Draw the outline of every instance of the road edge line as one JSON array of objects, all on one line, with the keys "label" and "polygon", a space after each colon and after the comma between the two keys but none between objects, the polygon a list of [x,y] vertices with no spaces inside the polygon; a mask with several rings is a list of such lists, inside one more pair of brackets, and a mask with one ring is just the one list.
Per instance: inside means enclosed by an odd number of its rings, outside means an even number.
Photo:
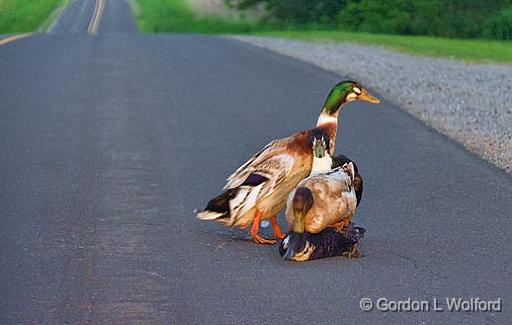
[{"label": "road edge line", "polygon": [[34,34],[32,33],[24,33],[22,34],[8,35],[8,36],[1,38],[0,36],[0,46],[11,42],[25,38],[30,36]]}]

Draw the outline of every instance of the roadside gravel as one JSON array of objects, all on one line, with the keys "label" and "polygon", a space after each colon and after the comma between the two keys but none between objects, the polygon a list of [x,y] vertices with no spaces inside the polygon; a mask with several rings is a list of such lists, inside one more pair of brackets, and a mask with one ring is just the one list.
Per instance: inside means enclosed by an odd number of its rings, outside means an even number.
[{"label": "roadside gravel", "polygon": [[446,59],[415,56],[391,51],[380,47],[341,43],[317,43],[266,37],[230,36],[231,38],[265,48],[318,66],[326,70],[356,79],[368,87],[377,91],[387,99],[441,132],[461,143],[468,149],[512,174],[512,65],[484,64],[472,64]]}]

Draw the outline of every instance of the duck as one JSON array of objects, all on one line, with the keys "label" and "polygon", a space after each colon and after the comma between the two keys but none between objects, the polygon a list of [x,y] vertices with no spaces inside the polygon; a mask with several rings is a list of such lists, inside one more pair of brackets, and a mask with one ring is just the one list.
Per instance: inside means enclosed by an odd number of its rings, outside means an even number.
[{"label": "duck", "polygon": [[288,197],[285,215],[288,223],[290,232],[297,228],[302,229],[307,232],[313,234],[319,233],[329,226],[341,230],[350,223],[355,212],[357,204],[357,199],[354,186],[355,170],[353,162],[349,162],[328,172],[323,172],[316,174],[313,170],[310,176],[300,182],[295,189],[291,191]]},{"label": "duck", "polygon": [[319,156],[315,163],[325,167],[331,165],[334,152],[338,123],[338,116],[345,104],[358,100],[376,104],[380,102],[356,81],[345,80],[335,84],[330,91],[319,114],[315,128],[295,133],[285,138],[275,140],[271,142],[255,154],[227,178],[224,192],[210,200],[204,210],[197,213],[197,218],[204,220],[214,220],[227,226],[245,229],[250,227],[249,234],[257,244],[275,244],[276,240],[262,237],[259,233],[260,224],[262,220],[270,220],[274,233],[275,238],[281,239],[285,237],[277,221],[277,214],[284,208],[289,193],[305,178],[310,174],[313,167],[315,155]]},{"label": "duck", "polygon": [[317,259],[338,256],[343,256],[349,258],[359,258],[363,256],[358,247],[359,242],[366,232],[365,228],[357,226],[351,223],[341,231],[331,227],[326,228],[317,234],[312,234],[304,232],[303,228],[298,227],[291,232],[280,242],[279,249],[280,255],[286,260],[301,262]]},{"label": "duck", "polygon": [[[323,170],[334,163],[329,153],[329,145],[330,141],[325,130],[321,128],[316,128],[305,134],[309,137],[307,141],[308,145],[304,150],[309,150],[310,154],[291,156],[283,149],[282,158],[278,156],[273,159],[267,160],[265,164],[258,166],[257,172],[248,173],[243,182],[235,187],[229,188],[223,193],[209,201],[204,211],[199,213],[197,217],[203,220],[214,220],[229,226],[237,226],[241,228],[251,227],[249,234],[256,243],[274,244],[276,240],[264,238],[259,235],[259,226],[262,219],[262,211],[273,211],[276,215],[285,204],[275,201],[279,199],[285,201],[288,194],[296,183],[307,176],[302,173],[297,175],[293,178],[285,180],[286,175],[292,173],[288,169],[295,166],[282,166],[287,160],[295,160],[294,164],[301,167],[305,164],[315,165],[314,170]],[[285,237],[275,218],[270,218],[275,237],[281,239]],[[307,160],[315,160],[314,164]],[[280,209],[275,208],[276,204]],[[279,194],[280,198],[276,199]]]}]

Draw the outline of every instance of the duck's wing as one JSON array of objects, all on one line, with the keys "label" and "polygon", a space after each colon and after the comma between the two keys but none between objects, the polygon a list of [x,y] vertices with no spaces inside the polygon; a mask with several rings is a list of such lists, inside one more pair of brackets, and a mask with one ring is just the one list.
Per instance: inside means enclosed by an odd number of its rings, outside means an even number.
[{"label": "duck's wing", "polygon": [[[261,150],[255,154],[232,174],[227,178],[227,182],[223,189],[225,190],[235,188],[243,184],[250,175],[260,169],[264,172],[268,167],[264,164],[272,165],[271,161],[276,157],[285,152],[286,146],[288,139],[286,138],[272,141]],[[276,159],[278,162],[281,158]]]},{"label": "duck's wing", "polygon": [[250,170],[252,171],[246,176],[244,181],[238,187],[238,192],[235,198],[230,201],[231,217],[231,222],[233,225],[238,218],[251,210],[256,204],[260,200],[274,192],[286,179],[292,170],[295,160],[293,156],[287,153],[283,153],[278,155],[272,156],[265,160],[261,161],[257,164],[252,164]]}]

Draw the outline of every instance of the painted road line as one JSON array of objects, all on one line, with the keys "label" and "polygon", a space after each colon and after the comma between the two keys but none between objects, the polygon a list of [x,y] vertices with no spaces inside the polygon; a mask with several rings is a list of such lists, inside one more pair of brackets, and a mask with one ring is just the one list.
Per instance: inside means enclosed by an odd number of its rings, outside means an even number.
[{"label": "painted road line", "polygon": [[96,0],[94,11],[88,27],[88,33],[91,34],[95,34],[99,31],[98,30],[103,13],[104,12],[105,0]]},{"label": "painted road line", "polygon": [[18,34],[7,36],[3,38],[0,38],[0,46],[8,43],[14,41],[19,40],[30,36],[34,33],[25,33],[23,34]]}]

